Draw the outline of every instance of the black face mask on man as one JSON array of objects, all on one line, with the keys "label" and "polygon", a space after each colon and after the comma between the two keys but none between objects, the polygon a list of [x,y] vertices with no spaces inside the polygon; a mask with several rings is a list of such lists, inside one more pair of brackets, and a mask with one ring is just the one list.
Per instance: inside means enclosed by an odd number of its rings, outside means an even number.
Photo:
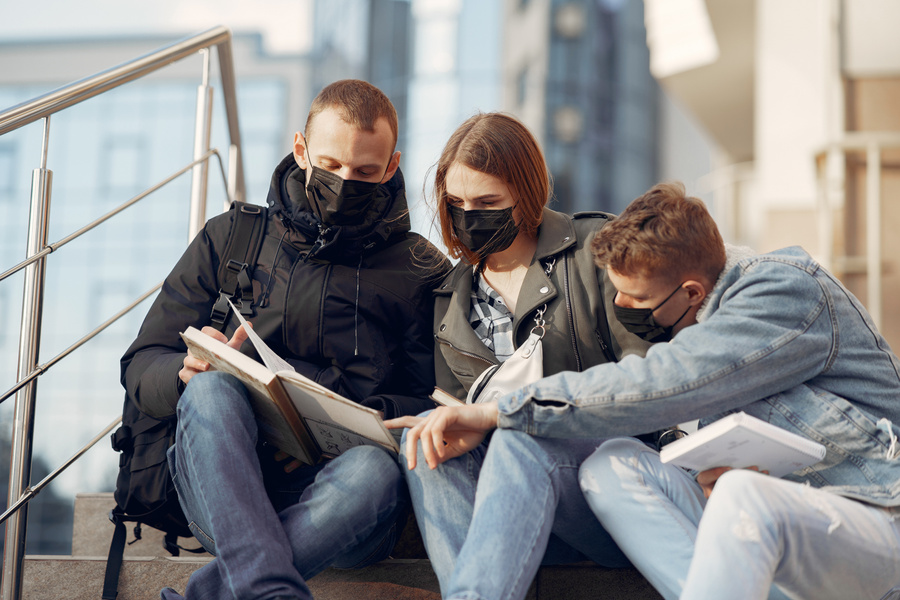
[{"label": "black face mask on man", "polygon": [[320,219],[324,226],[347,226],[360,225],[365,221],[367,213],[371,208],[381,184],[377,182],[368,182],[353,180],[346,180],[335,174],[321,168],[313,166],[306,185],[307,199],[314,214]]},{"label": "black face mask on man", "polygon": [[505,250],[510,246],[518,235],[519,229],[513,217],[513,207],[495,210],[471,210],[467,211],[457,206],[448,206],[454,233],[464,246],[479,257],[482,261],[491,254]]},{"label": "black face mask on man", "polygon": [[671,326],[664,326],[657,323],[653,313],[664,305],[681,288],[683,282],[659,304],[654,308],[630,308],[614,305],[615,316],[628,331],[649,342],[653,343],[670,341],[673,336],[673,330],[690,309],[690,305],[685,311]]}]

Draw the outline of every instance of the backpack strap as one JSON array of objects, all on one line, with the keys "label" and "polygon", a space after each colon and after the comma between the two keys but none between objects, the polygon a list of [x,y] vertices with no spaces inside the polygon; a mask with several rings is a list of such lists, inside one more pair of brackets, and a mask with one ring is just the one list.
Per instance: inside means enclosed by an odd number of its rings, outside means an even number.
[{"label": "backpack strap", "polygon": [[220,285],[219,293],[211,312],[210,319],[215,326],[221,330],[225,328],[229,309],[228,300],[230,299],[246,318],[252,316],[253,288],[252,275],[264,238],[267,216],[267,207],[241,202],[233,202],[230,209],[235,211],[228,241],[220,260],[217,278]]},{"label": "backpack strap", "polygon": [[118,506],[110,512],[109,517],[114,524],[115,528],[109,551],[102,591],[102,600],[115,600],[118,593],[118,584],[126,540],[127,531],[123,519],[124,515]]}]

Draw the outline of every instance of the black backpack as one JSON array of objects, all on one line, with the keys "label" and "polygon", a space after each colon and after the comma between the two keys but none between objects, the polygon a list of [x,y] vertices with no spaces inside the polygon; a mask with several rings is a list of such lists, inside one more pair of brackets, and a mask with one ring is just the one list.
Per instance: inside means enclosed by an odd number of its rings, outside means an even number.
[{"label": "black backpack", "polygon": [[[169,472],[166,452],[175,443],[176,418],[158,420],[141,413],[130,399],[126,397],[123,409],[122,425],[111,435],[112,449],[120,453],[118,474],[114,496],[117,505],[108,516],[115,526],[108,559],[102,596],[103,600],[114,600],[117,595],[118,580],[127,536],[126,522],[134,522],[135,541],[141,539],[141,526],[146,525],[165,532],[164,547],[175,557],[183,550],[202,553],[204,548],[188,549],[178,546],[177,537],[193,538],[183,513]],[[265,207],[235,201],[230,208],[236,211],[227,243],[221,259],[217,275],[221,287],[210,317],[211,322],[220,329],[224,329],[228,314],[228,298],[246,316],[250,316],[253,297],[252,274],[265,234],[267,212]]]}]

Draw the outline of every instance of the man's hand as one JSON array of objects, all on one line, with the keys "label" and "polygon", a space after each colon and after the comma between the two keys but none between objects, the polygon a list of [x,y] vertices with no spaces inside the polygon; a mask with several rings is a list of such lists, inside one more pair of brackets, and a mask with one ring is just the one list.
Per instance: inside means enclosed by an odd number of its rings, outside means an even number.
[{"label": "man's hand", "polygon": [[[183,367],[178,374],[180,379],[187,384],[193,376],[201,372],[207,372],[210,368],[210,364],[196,357],[189,350],[183,361]],[[228,340],[225,335],[216,329],[210,326],[206,326],[202,328],[201,332],[209,336],[222,342],[235,349],[239,349],[248,336],[243,326],[239,327],[235,332],[231,340]]]},{"label": "man's hand", "polygon": [[388,428],[411,427],[406,436],[406,458],[409,470],[416,467],[417,445],[420,440],[428,467],[433,469],[445,461],[462,455],[477,447],[483,440],[488,431],[496,427],[498,411],[496,403],[469,405],[437,408],[425,418],[411,417],[403,417],[384,422]]},{"label": "man's hand", "polygon": [[[733,469],[730,467],[719,467],[700,472],[697,476],[696,480],[701,487],[706,498],[709,498],[718,479],[725,473]],[[758,467],[752,466],[746,469],[757,471],[766,474],[770,473],[767,471],[760,471]]]}]

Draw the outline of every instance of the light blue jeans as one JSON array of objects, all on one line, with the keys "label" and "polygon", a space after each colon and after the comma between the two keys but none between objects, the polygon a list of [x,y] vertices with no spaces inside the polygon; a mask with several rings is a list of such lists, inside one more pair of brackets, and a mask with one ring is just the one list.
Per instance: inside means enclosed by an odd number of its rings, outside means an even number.
[{"label": "light blue jeans", "polygon": [[428,554],[445,598],[475,600],[524,598],[540,565],[592,560],[605,566],[616,567],[629,566],[629,562],[593,515],[578,485],[578,469],[582,461],[597,447],[599,440],[540,439],[514,430],[496,430],[488,444],[430,470],[419,447],[417,469],[405,471],[413,506]]},{"label": "light blue jeans", "polygon": [[[278,596],[312,598],[305,581],[329,566],[360,567],[386,558],[394,545],[408,505],[408,495],[395,457],[380,448],[359,446],[326,463],[301,467],[288,475],[274,458],[274,449],[258,443],[257,426],[242,383],[222,372],[206,372],[193,377],[179,401],[176,443],[169,452],[169,463],[181,504],[195,537],[217,558],[192,574],[184,594],[189,600],[266,599]],[[164,592],[163,598],[178,598],[170,592]]]},{"label": "light blue jeans", "polygon": [[900,510],[877,507],[789,481],[746,470],[729,471],[719,479],[708,503],[695,479],[683,469],[661,463],[658,453],[632,438],[608,440],[582,465],[580,479],[589,505],[632,562],[667,600],[792,598],[825,600],[900,598],[900,550]]}]

